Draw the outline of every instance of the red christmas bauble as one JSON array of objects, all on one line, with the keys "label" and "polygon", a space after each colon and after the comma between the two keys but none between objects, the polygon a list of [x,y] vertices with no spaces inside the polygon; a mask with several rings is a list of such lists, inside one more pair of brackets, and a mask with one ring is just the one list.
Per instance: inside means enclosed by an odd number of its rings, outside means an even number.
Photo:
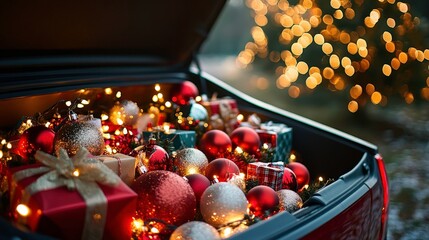
[{"label": "red christmas bauble", "polygon": [[163,148],[159,146],[152,143],[147,144],[149,145],[144,146],[142,150],[140,150],[137,156],[137,160],[141,162],[146,168],[147,171],[162,170],[168,170],[170,169],[170,165],[169,156],[166,150]]},{"label": "red christmas bauble", "polygon": [[188,182],[189,184],[193,190],[196,198],[197,203],[199,203],[201,196],[203,193],[210,185],[211,184],[208,178],[201,174],[197,174],[199,173],[195,174],[191,174],[184,177],[188,180]]},{"label": "red christmas bauble", "polygon": [[26,161],[28,161],[30,157],[34,156],[34,155],[37,150],[41,150],[47,153],[52,154],[54,149],[54,141],[55,135],[54,131],[42,125],[38,125],[40,126],[35,126],[31,127],[25,131],[20,137],[18,143],[15,153],[19,155]]},{"label": "red christmas bauble", "polygon": [[272,215],[278,206],[279,204],[279,198],[276,192],[272,188],[262,185],[260,185],[253,188],[248,192],[246,196],[250,206],[250,210],[255,214],[255,216],[263,218],[268,216],[265,216],[267,211]]},{"label": "red christmas bauble", "polygon": [[232,143],[230,137],[224,132],[220,130],[211,130],[207,132],[201,137],[199,144],[199,148],[207,157],[209,161],[211,161],[219,157],[223,156],[223,154],[231,151],[232,149]]},{"label": "red christmas bauble", "polygon": [[137,204],[137,215],[143,219],[158,219],[166,222],[170,224],[178,226],[186,222],[193,220],[196,212],[196,200],[195,195],[191,187],[185,179],[174,173],[168,171],[158,170],[143,174],[135,180],[131,187],[138,195]]},{"label": "red christmas bauble", "polygon": [[188,103],[191,98],[195,99],[199,94],[198,88],[197,88],[195,84],[189,81],[185,81],[181,83],[174,86],[171,94],[173,102],[180,105],[184,105]]},{"label": "red christmas bauble", "polygon": [[259,148],[261,144],[260,138],[256,131],[252,128],[248,127],[239,127],[232,132],[230,136],[233,146],[233,148],[240,147],[243,151],[248,153],[251,154],[257,154],[259,150]]},{"label": "red christmas bauble", "polygon": [[206,168],[205,174],[207,178],[211,181],[213,181],[216,175],[217,180],[220,182],[226,182],[229,178],[233,176],[233,174],[239,175],[239,169],[237,165],[231,160],[224,158],[218,158],[209,163],[207,167]]},{"label": "red christmas bauble", "polygon": [[286,167],[284,169],[283,179],[282,177],[282,189],[289,189],[295,191],[299,190],[298,189],[298,185],[296,176],[294,172],[290,169]]},{"label": "red christmas bauble", "polygon": [[308,170],[304,164],[297,162],[292,162],[286,165],[289,168],[295,173],[297,181],[298,186],[298,190],[301,190],[305,185],[309,184],[310,180],[310,175]]}]

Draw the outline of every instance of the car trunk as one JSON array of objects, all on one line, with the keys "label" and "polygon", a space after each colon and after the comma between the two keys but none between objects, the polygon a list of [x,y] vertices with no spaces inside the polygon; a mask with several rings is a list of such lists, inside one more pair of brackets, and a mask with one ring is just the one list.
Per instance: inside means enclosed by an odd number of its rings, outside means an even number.
[{"label": "car trunk", "polygon": [[[154,93],[154,84],[159,84],[166,100],[172,97],[168,95],[177,82],[191,81],[198,87],[201,94],[208,96],[229,97],[236,100],[241,114],[247,116],[256,113],[262,120],[286,124],[293,129],[292,149],[298,153],[300,160],[309,170],[313,181],[320,177],[336,181],[311,196],[302,209],[292,214],[284,212],[264,221],[233,237],[237,239],[244,239],[250,236],[259,239],[278,239],[282,237],[301,238],[327,222],[326,214],[333,216],[349,208],[347,202],[357,201],[374,185],[373,180],[376,176],[374,158],[377,151],[375,146],[362,140],[253,98],[194,67],[190,67],[201,45],[222,8],[224,1],[194,1],[174,4],[168,1],[154,2],[128,0],[119,2],[92,1],[83,3],[50,1],[4,2],[0,4],[0,78],[2,85],[0,89],[0,108],[3,113],[0,122],[0,130],[5,131],[13,129],[23,116],[32,116],[36,113],[44,111],[60,100],[84,99],[93,97],[86,109],[91,109],[96,117],[110,107],[96,102],[96,95],[110,88],[115,92],[121,91],[122,97],[140,103],[149,103]],[[315,222],[323,214],[325,219]],[[368,206],[369,215],[372,202]]]}]

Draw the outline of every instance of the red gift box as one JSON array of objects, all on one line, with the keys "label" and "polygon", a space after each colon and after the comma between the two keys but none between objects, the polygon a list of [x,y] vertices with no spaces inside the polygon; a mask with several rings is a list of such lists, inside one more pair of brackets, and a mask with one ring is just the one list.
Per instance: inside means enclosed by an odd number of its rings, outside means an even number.
[{"label": "red gift box", "polygon": [[[70,190],[68,186],[61,186],[53,188],[47,187],[48,190],[37,191],[30,193],[34,184],[39,183],[41,179],[47,175],[53,169],[38,164],[9,169],[8,176],[10,188],[11,210],[15,221],[27,227],[33,231],[61,239],[79,239],[91,237],[91,239],[99,239],[104,237],[111,239],[130,239],[131,235],[131,222],[136,209],[137,194],[133,191],[124,183],[120,180],[118,185],[112,186],[92,182],[99,191],[94,193],[90,191],[84,194],[89,195],[100,195],[91,198],[91,200],[87,202],[82,195],[82,191],[74,189]],[[30,210],[28,215],[18,214],[17,206],[23,202]],[[100,198],[103,203],[97,202]],[[39,174],[33,174],[39,170]]]},{"label": "red gift box", "polygon": [[276,191],[282,189],[282,181],[284,170],[284,166],[283,162],[268,163],[258,162],[248,163],[247,174],[247,179],[254,179],[258,180],[259,185],[264,185],[268,186],[272,188]]}]

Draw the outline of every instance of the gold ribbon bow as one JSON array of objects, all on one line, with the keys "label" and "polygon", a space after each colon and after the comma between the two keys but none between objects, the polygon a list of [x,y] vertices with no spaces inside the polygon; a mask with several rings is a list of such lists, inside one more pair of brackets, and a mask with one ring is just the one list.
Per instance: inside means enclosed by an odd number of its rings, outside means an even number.
[{"label": "gold ribbon bow", "polygon": [[[103,192],[97,184],[97,182],[104,185],[115,186],[120,183],[120,178],[105,165],[94,159],[88,159],[88,152],[86,148],[81,148],[76,155],[70,158],[65,149],[60,149],[58,158],[41,151],[36,152],[35,157],[38,161],[44,164],[45,166],[37,168],[24,169],[13,174],[13,179],[15,183],[25,178],[36,175],[41,173],[45,173],[34,182],[27,186],[24,190],[21,202],[23,204],[27,204],[31,196],[38,192],[65,186],[70,190],[74,190],[78,191],[85,201],[86,207],[84,227],[82,234],[82,239],[102,239],[107,213],[107,200]],[[26,219],[22,217],[18,221],[25,223]]]}]

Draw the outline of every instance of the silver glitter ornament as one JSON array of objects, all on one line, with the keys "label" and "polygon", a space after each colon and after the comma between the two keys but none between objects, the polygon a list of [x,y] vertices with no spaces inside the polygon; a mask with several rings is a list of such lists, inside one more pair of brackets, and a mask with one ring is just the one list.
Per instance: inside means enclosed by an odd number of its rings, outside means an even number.
[{"label": "silver glitter ornament", "polygon": [[60,128],[56,134],[54,140],[54,147],[56,155],[58,156],[60,148],[65,149],[70,156],[75,155],[81,147],[85,147],[92,155],[100,155],[104,152],[105,146],[104,139],[101,130],[94,125],[93,123],[84,121],[73,121],[67,123]]},{"label": "silver glitter ornament", "polygon": [[219,227],[222,225],[235,221],[243,219],[245,214],[247,213],[247,207],[248,203],[245,195],[240,188],[230,183],[220,182],[212,185],[206,189],[201,197],[200,204],[200,209],[204,220],[211,225],[215,227]]},{"label": "silver glitter ornament", "polygon": [[277,192],[279,199],[279,211],[287,211],[290,213],[292,213],[298,210],[302,207],[303,203],[303,202],[300,196],[294,191],[287,189],[283,189],[278,191]]},{"label": "silver glitter ornament", "polygon": [[218,232],[217,231],[214,227],[204,222],[196,221],[191,221],[180,226],[174,231],[170,237],[170,240],[197,240],[201,239],[210,240],[216,240],[221,239]]},{"label": "silver glitter ornament", "polygon": [[174,164],[177,168],[176,173],[180,175],[181,176],[185,176],[191,174],[199,173],[204,175],[205,169],[206,168],[208,164],[208,160],[205,154],[201,151],[197,149],[193,148],[186,148],[178,151],[177,152]]}]

